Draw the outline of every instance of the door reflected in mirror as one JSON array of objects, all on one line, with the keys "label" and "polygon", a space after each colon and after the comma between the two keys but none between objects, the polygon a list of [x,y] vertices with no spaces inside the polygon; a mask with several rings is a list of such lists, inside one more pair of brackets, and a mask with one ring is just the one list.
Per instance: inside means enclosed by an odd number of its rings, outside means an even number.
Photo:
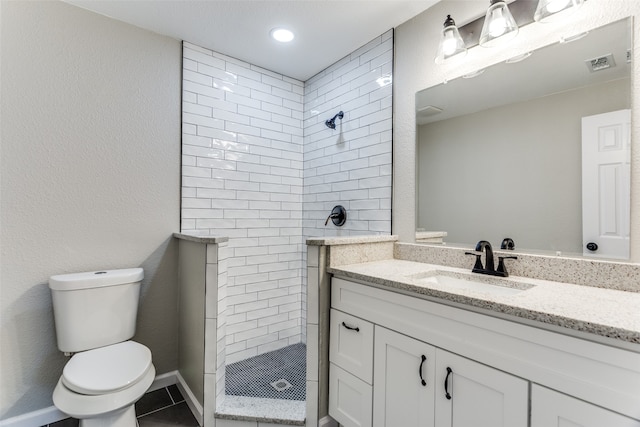
[{"label": "door reflected in mirror", "polygon": [[[490,240],[496,248],[505,237],[513,238],[517,250],[567,255],[583,255],[627,260],[629,243],[629,205],[630,131],[628,121],[583,131],[583,118],[630,109],[631,99],[630,62],[631,43],[630,18],[592,30],[581,39],[568,43],[557,43],[537,50],[522,61],[494,65],[473,78],[460,78],[416,93],[417,149],[417,168],[417,232],[440,235],[445,243],[472,246],[479,240]],[[583,141],[595,139],[596,148],[606,154],[622,143],[622,157],[605,157],[595,168],[583,170]],[[583,220],[583,210],[594,211],[598,213]],[[587,243],[597,243],[597,250],[586,249]],[[583,132],[595,132],[597,136],[586,136]],[[583,231],[583,225],[591,227],[591,231]],[[598,204],[586,206],[596,198]]]}]

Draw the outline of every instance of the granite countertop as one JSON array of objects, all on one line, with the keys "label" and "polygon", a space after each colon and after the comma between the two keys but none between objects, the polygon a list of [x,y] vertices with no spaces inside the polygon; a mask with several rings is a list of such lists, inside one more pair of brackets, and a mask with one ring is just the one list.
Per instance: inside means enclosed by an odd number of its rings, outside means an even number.
[{"label": "granite countertop", "polygon": [[173,236],[178,239],[199,243],[208,244],[217,244],[221,243],[228,242],[229,238],[225,236],[214,236],[200,235],[180,233],[174,233]]},{"label": "granite countertop", "polygon": [[[439,302],[461,304],[518,318],[557,326],[571,330],[583,332],[640,345],[640,293],[586,286],[513,276],[502,278],[478,274],[472,274],[469,270],[395,259],[379,261],[330,267],[326,271],[337,276],[364,281],[392,290],[413,293]],[[450,284],[437,282],[434,276],[468,279],[490,285],[475,286],[463,280]]]},{"label": "granite countertop", "polygon": [[330,237],[314,237],[307,239],[306,244],[310,246],[333,246],[342,245],[365,244],[389,242],[394,242],[398,241],[398,236],[394,235],[367,235],[363,236]]}]

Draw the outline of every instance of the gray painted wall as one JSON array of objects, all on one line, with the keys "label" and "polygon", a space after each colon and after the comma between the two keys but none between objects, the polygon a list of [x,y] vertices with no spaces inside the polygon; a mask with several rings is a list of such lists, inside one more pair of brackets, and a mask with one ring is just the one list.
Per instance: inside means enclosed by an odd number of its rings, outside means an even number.
[{"label": "gray painted wall", "polygon": [[136,339],[151,348],[158,374],[177,369],[177,246],[170,234],[179,229],[181,47],[179,42],[57,1],[35,2],[2,1],[0,5],[1,41],[1,176],[0,245],[1,399],[0,418],[6,418],[53,405],[50,397],[66,359],[57,351],[48,279],[53,274],[140,266],[145,269]]},{"label": "gray painted wall", "polygon": [[484,239],[491,239],[495,246],[505,237],[512,237],[519,248],[551,250],[582,253],[581,117],[629,108],[629,78],[479,112],[418,127],[418,226],[430,231],[448,231],[447,242],[471,244]]}]

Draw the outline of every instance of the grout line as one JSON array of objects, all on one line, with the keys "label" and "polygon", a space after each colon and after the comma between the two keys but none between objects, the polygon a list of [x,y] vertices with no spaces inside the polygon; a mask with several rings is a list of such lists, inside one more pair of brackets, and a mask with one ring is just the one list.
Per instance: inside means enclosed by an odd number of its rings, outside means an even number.
[{"label": "grout line", "polygon": [[168,405],[164,407],[160,408],[154,410],[138,416],[137,415],[136,419],[142,418],[148,415],[150,415],[164,410],[172,407],[176,405],[171,404],[173,405]]},{"label": "grout line", "polygon": [[165,392],[168,394],[172,403],[163,407],[147,412],[143,414],[139,415],[136,416],[136,419],[155,413],[171,407],[176,405],[176,403],[172,397],[167,387],[164,387]]},{"label": "grout line", "polygon": [[177,403],[174,399],[171,393],[168,388],[169,387],[165,387],[165,390],[168,394],[170,398],[173,403],[173,405],[176,405]]}]

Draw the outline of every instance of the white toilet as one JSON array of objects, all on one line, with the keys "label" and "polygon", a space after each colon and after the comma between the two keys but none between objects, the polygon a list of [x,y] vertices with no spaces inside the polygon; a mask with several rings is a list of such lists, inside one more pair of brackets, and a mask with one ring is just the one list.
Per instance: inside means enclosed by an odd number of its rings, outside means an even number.
[{"label": "white toilet", "polygon": [[58,348],[66,354],[74,354],[67,363],[53,393],[53,400],[56,407],[69,416],[80,419],[80,427],[133,427],[137,425],[134,403],[142,397],[156,377],[150,350],[143,345],[130,340],[134,335],[141,281],[144,275],[141,268],[80,273],[52,276],[49,281],[52,296]]}]

